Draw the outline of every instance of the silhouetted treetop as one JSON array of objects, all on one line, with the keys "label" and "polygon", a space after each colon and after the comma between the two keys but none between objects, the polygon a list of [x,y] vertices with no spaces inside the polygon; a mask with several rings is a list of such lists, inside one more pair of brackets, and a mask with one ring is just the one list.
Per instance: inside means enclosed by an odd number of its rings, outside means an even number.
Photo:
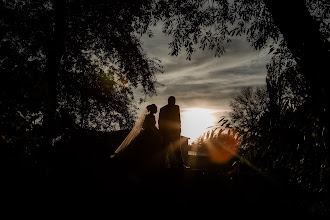
[{"label": "silhouetted treetop", "polygon": [[[53,127],[57,108],[69,108],[74,115],[87,111],[87,106],[96,111],[107,112],[106,116],[101,117],[110,124],[111,121],[123,125],[127,123],[131,125],[134,121],[134,98],[132,90],[140,85],[145,96],[153,96],[156,92],[155,87],[156,79],[154,74],[161,70],[160,61],[147,56],[141,47],[140,36],[148,31],[152,14],[152,4],[148,1],[99,1],[1,1],[1,56],[3,61],[0,66],[9,74],[5,78],[2,99],[15,99],[9,87],[18,83],[25,75],[31,80],[32,86],[23,92],[24,97],[31,97],[40,96],[40,102],[38,110],[44,112],[42,117],[46,127]],[[21,99],[26,102],[26,98]],[[46,125],[47,120],[50,124]]]},{"label": "silhouetted treetop", "polygon": [[178,1],[180,0],[168,1],[159,1],[159,13],[163,23],[163,32],[173,37],[170,43],[171,55],[178,55],[182,50],[186,51],[187,59],[191,59],[192,54],[198,49],[209,49],[214,50],[216,56],[222,56],[225,52],[225,44],[231,41],[232,37],[236,35],[244,36],[254,49],[259,50],[265,48],[269,48],[269,53],[278,53],[278,50],[288,49],[297,65],[300,69],[300,73],[305,79],[308,94],[311,98],[312,105],[315,113],[326,117],[329,107],[329,87],[326,82],[328,71],[328,61],[330,58],[329,29],[330,7],[326,0],[308,0],[304,1],[298,0],[287,1],[283,0],[265,0],[261,1],[257,0],[248,1],[242,0],[235,0],[231,1],[225,0],[204,1],[188,0]]}]

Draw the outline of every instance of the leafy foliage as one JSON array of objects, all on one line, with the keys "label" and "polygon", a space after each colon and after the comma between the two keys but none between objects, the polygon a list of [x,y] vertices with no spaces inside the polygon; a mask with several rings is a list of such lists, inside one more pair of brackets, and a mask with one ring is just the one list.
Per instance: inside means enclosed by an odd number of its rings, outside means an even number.
[{"label": "leafy foliage", "polygon": [[[280,33],[278,29],[272,22],[272,18],[263,1],[193,1],[174,1],[170,4],[166,1],[160,1],[160,6],[162,17],[164,23],[163,32],[174,37],[170,45],[171,50],[171,55],[178,55],[183,47],[186,51],[189,60],[196,49],[207,49],[214,50],[216,56],[222,56],[225,52],[225,44],[231,41],[231,37],[239,35],[245,35],[248,42],[256,49],[264,48],[271,44],[275,43],[279,40]],[[196,44],[198,48],[194,47]]]},{"label": "leafy foliage", "polygon": [[[150,59],[143,53],[138,36],[147,32],[150,20],[151,5],[147,2],[122,1],[121,3],[114,1],[100,1],[92,3],[88,1],[68,1],[64,3],[64,25],[61,39],[64,47],[57,79],[59,81],[49,82],[56,85],[58,101],[62,108],[68,108],[74,116],[82,118],[80,114],[86,110],[85,102],[89,102],[93,109],[107,114],[101,114],[94,118],[82,119],[80,121],[88,119],[91,124],[97,124],[101,128],[107,129],[105,125],[101,126],[99,122],[105,119],[110,119],[114,123],[119,123],[123,126],[129,126],[133,123],[134,117],[133,94],[131,90],[141,84],[143,89],[143,93],[150,96],[155,94],[155,80],[154,73],[160,70],[161,66],[154,60]],[[33,113],[42,111],[47,89],[46,65],[49,58],[49,45],[54,37],[56,24],[55,15],[55,3],[47,1],[22,1],[12,2],[2,1],[1,6],[2,15],[1,19],[2,39],[1,44],[2,58],[1,67],[7,75],[3,77],[2,98],[2,104],[17,97],[10,87],[16,84],[20,89],[22,84],[28,84],[25,76],[31,81],[19,99],[28,103],[27,97],[32,98],[36,97],[40,102],[39,107],[35,106]],[[108,128],[113,128],[110,122]]]},{"label": "leafy foliage", "polygon": [[[329,106],[329,92],[326,77],[328,70],[327,63],[329,59],[329,4],[322,0],[292,1],[279,0],[275,1],[246,1],[242,0],[232,1],[199,1],[189,0],[185,1],[174,1],[171,5],[166,1],[160,1],[163,7],[161,12],[164,24],[163,32],[173,37],[170,46],[172,55],[176,55],[185,49],[189,60],[196,49],[214,49],[216,57],[225,54],[224,46],[235,35],[245,36],[252,47],[258,50],[269,47],[269,52],[273,57],[267,66],[268,74],[266,80],[267,88],[245,88],[232,98],[231,102],[232,112],[228,119],[221,121],[221,126],[229,126],[236,130],[240,136],[240,146],[239,153],[246,161],[250,161],[263,172],[270,173],[283,172],[283,176],[301,189],[318,192],[328,192],[328,179],[324,176],[329,176],[328,138],[329,120],[328,114]],[[208,142],[204,139],[200,139],[200,143]]]},{"label": "leafy foliage", "polygon": [[[11,1],[1,0],[0,5],[1,14],[0,19],[0,64],[1,74],[0,97],[1,119],[0,131],[2,150],[14,156],[30,158],[32,163],[37,163],[33,157],[37,155],[47,160],[45,154],[38,153],[46,144],[45,139],[51,140],[53,145],[61,138],[68,138],[77,128],[107,131],[130,128],[135,121],[136,107],[133,93],[133,89],[141,86],[144,97],[156,95],[156,79],[154,74],[162,69],[159,60],[148,57],[142,49],[140,39],[141,34],[149,33],[151,22],[153,6],[152,1],[73,1],[69,0],[65,1]],[[54,132],[50,133],[47,129],[49,125]],[[46,124],[46,120],[52,120],[52,124]]]},{"label": "leafy foliage", "polygon": [[[286,175],[289,182],[312,192],[329,192],[329,119],[329,92],[327,82],[327,65],[329,58],[329,4],[324,0],[289,1],[279,0],[274,1],[216,0],[209,1],[189,0],[165,0],[83,1],[68,0],[64,1],[11,1],[1,0],[0,5],[0,67],[1,71],[0,92],[1,123],[0,131],[1,155],[11,155],[4,162],[26,161],[32,167],[38,164],[32,157],[40,155],[40,147],[44,142],[45,137],[50,136],[45,129],[45,120],[52,119],[57,131],[57,138],[51,141],[63,143],[77,127],[88,129],[111,130],[117,127],[125,129],[133,125],[135,110],[133,89],[141,85],[145,97],[155,94],[157,85],[154,73],[161,70],[160,61],[150,58],[143,52],[139,36],[146,34],[152,36],[149,27],[159,21],[163,22],[163,33],[172,36],[171,55],[177,55],[184,49],[189,60],[197,49],[214,49],[216,57],[225,54],[225,45],[236,35],[244,36],[254,49],[269,47],[273,57],[268,65],[267,88],[245,88],[231,100],[232,111],[231,118],[220,120],[219,126],[229,129],[230,133],[211,131],[199,140],[199,145],[211,144],[226,154],[225,147],[241,145],[237,153],[242,161],[250,161],[263,172],[275,173],[279,171]],[[234,167],[240,166],[244,163],[235,163]]]},{"label": "leafy foliage", "polygon": [[[328,128],[325,121],[320,120],[318,116],[314,114],[310,107],[311,100],[306,94],[306,84],[303,77],[299,74],[299,67],[290,57],[290,53],[284,48],[279,48],[268,66],[267,88],[244,88],[232,98],[230,103],[232,110],[229,118],[224,118],[221,122],[220,126],[233,128],[238,132],[240,141],[239,154],[241,158],[239,162],[234,164],[233,169],[239,169],[240,166],[253,164],[253,168],[270,175],[280,174],[289,183],[295,185],[298,189],[310,192],[329,193],[328,182],[329,171],[328,136]],[[298,84],[292,82],[299,82],[299,86]]]},{"label": "leafy foliage", "polygon": [[[208,131],[204,133],[194,141],[191,145],[192,149],[200,153],[207,155],[211,163],[216,164],[228,164],[233,162],[239,160],[238,152],[239,146],[241,139],[237,131],[230,127],[226,120],[223,118],[219,121],[219,125],[211,127]],[[221,168],[224,169],[224,167]]]}]

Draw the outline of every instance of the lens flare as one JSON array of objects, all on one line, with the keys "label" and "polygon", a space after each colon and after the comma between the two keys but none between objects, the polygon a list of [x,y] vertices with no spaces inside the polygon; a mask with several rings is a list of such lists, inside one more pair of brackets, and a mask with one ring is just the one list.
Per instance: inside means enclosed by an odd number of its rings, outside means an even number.
[{"label": "lens flare", "polygon": [[211,161],[215,163],[225,163],[235,156],[237,155],[238,147],[239,146],[238,139],[233,136],[229,134],[222,134],[222,135],[212,140],[207,140],[205,145],[207,150],[208,155]]}]

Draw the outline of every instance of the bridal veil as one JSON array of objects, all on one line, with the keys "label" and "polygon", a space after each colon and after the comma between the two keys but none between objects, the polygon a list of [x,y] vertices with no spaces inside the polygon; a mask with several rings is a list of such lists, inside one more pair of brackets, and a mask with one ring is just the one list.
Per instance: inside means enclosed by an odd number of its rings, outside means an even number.
[{"label": "bridal veil", "polygon": [[146,108],[136,122],[134,126],[130,132],[126,137],[124,140],[116,150],[110,157],[110,158],[114,158],[116,155],[120,156],[120,153],[124,151],[124,150],[137,136],[141,131],[142,129],[143,123],[145,119],[146,116],[149,112]]}]

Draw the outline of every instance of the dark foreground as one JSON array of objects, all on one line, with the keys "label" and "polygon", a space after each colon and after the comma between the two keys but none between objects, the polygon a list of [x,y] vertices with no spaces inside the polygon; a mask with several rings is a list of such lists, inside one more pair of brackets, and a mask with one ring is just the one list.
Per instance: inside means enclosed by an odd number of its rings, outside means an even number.
[{"label": "dark foreground", "polygon": [[22,213],[25,208],[38,214],[46,212],[45,218],[64,211],[75,211],[74,216],[89,211],[96,207],[97,211],[92,214],[106,213],[110,217],[114,215],[135,216],[144,216],[156,212],[153,218],[165,217],[174,218],[178,216],[185,217],[209,216],[218,218],[251,217],[285,217],[328,216],[330,212],[330,202],[329,197],[318,193],[312,194],[305,193],[288,184],[282,174],[267,176],[247,170],[234,175],[229,175],[220,167],[207,167],[207,162],[200,161],[189,164],[191,168],[183,169],[168,168],[155,171],[143,176],[126,175],[128,170],[135,166],[132,164],[123,169],[124,165],[108,159],[104,160],[88,151],[83,151],[81,146],[76,152],[65,157],[63,153],[55,154],[44,162],[47,169],[32,169],[20,160],[15,160],[7,157],[3,166],[1,191],[3,204],[1,209],[5,210],[9,207],[12,213]]},{"label": "dark foreground", "polygon": [[[248,174],[242,174],[232,177],[220,173],[216,170],[194,169],[163,169],[140,178],[125,175],[113,167],[108,167],[108,174],[96,175],[88,172],[82,173],[65,173],[31,182],[28,177],[11,185],[4,193],[10,196],[6,200],[16,208],[18,203],[26,207],[38,207],[41,211],[55,208],[56,212],[61,211],[67,208],[71,211],[78,208],[79,212],[89,210],[93,207],[110,214],[114,213],[127,216],[146,215],[156,212],[160,216],[176,217],[180,216],[191,217],[201,216],[228,217],[284,217],[329,216],[329,199],[319,197],[315,195],[307,195],[285,185],[279,178]],[[26,184],[30,181],[30,185]]]},{"label": "dark foreground", "polygon": [[131,205],[133,207],[153,207],[157,208],[162,207],[166,210],[171,210],[184,213],[192,216],[202,214],[207,214],[220,216],[245,217],[249,216],[278,217],[290,216],[295,217],[317,216],[328,215],[329,209],[329,200],[326,198],[321,198],[314,195],[309,195],[299,192],[294,189],[284,185],[280,179],[258,175],[244,174],[234,177],[230,177],[219,173],[215,170],[184,169],[186,170],[167,169],[161,175],[157,174],[142,181],[134,180],[126,182],[127,184],[122,184],[111,193],[117,201],[121,201],[121,204]]}]

